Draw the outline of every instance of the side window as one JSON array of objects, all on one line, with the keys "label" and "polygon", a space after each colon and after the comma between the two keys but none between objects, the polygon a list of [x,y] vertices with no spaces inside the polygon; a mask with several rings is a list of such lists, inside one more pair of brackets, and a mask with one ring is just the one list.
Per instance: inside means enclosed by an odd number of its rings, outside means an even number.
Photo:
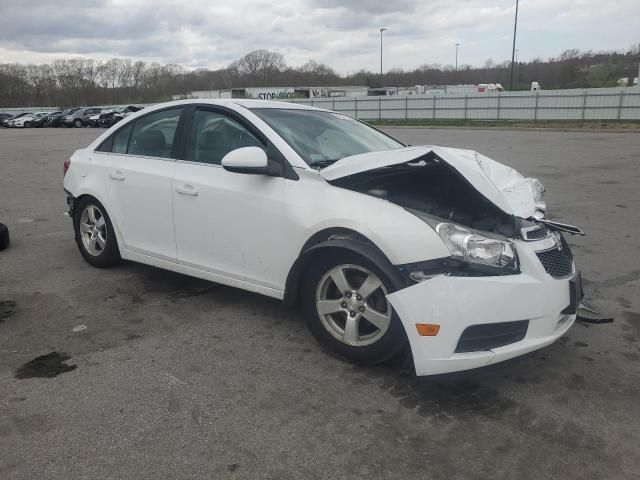
[{"label": "side window", "polygon": [[143,117],[135,121],[129,142],[127,154],[150,156],[170,159],[175,135],[182,108],[174,108],[150,114]]},{"label": "side window", "polygon": [[119,130],[113,135],[112,145],[111,152],[116,153],[125,154],[127,150],[127,146],[130,134],[132,127],[131,123],[123,128]]},{"label": "side window", "polygon": [[237,121],[220,113],[204,110],[195,110],[192,127],[187,145],[186,159],[192,161],[219,165],[223,157],[231,151],[242,147],[255,146],[265,149],[265,147],[256,137]]}]

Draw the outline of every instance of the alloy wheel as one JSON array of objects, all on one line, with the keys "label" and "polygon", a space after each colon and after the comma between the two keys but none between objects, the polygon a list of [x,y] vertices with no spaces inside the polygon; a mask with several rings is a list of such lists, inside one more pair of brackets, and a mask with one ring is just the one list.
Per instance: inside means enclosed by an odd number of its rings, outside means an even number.
[{"label": "alloy wheel", "polygon": [[81,214],[79,225],[81,240],[86,251],[93,256],[98,256],[104,251],[107,240],[107,228],[105,219],[103,214],[97,206],[90,204],[85,207]]},{"label": "alloy wheel", "polygon": [[321,278],[316,291],[316,308],[325,329],[335,338],[341,342],[353,346],[365,346],[373,344],[385,335],[391,323],[392,315],[392,308],[386,298],[387,291],[383,283],[374,273],[359,265],[347,264],[333,267]]}]

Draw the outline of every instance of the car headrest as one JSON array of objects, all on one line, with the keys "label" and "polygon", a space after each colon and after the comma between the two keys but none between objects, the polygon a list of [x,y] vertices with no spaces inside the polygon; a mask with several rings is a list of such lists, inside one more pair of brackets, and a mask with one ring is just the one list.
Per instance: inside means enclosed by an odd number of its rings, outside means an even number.
[{"label": "car headrest", "polygon": [[200,136],[198,144],[200,150],[205,150],[214,150],[213,149],[225,147],[227,142],[227,136],[225,131],[223,128],[219,128],[215,130],[210,130],[203,132]]},{"label": "car headrest", "polygon": [[136,150],[143,151],[148,151],[155,152],[160,151],[166,147],[166,143],[165,138],[161,131],[156,129],[151,129],[142,132],[136,136]]}]

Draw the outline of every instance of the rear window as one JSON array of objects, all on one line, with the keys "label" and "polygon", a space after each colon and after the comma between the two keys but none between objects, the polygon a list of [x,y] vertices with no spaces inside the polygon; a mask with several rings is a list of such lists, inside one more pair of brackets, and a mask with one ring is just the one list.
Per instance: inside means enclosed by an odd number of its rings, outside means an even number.
[{"label": "rear window", "polygon": [[182,107],[178,107],[151,113],[132,122],[117,131],[100,144],[96,151],[164,158],[171,158],[175,135],[182,110]]}]

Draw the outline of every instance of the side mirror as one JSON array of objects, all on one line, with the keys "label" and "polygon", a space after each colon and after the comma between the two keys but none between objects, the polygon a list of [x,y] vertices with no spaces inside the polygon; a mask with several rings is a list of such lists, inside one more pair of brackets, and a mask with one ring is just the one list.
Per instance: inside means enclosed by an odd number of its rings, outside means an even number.
[{"label": "side mirror", "polygon": [[249,174],[262,174],[267,175],[270,173],[269,168],[269,164],[267,156],[264,150],[258,147],[242,147],[234,150],[226,154],[221,160],[221,164],[224,169],[231,172]]}]

